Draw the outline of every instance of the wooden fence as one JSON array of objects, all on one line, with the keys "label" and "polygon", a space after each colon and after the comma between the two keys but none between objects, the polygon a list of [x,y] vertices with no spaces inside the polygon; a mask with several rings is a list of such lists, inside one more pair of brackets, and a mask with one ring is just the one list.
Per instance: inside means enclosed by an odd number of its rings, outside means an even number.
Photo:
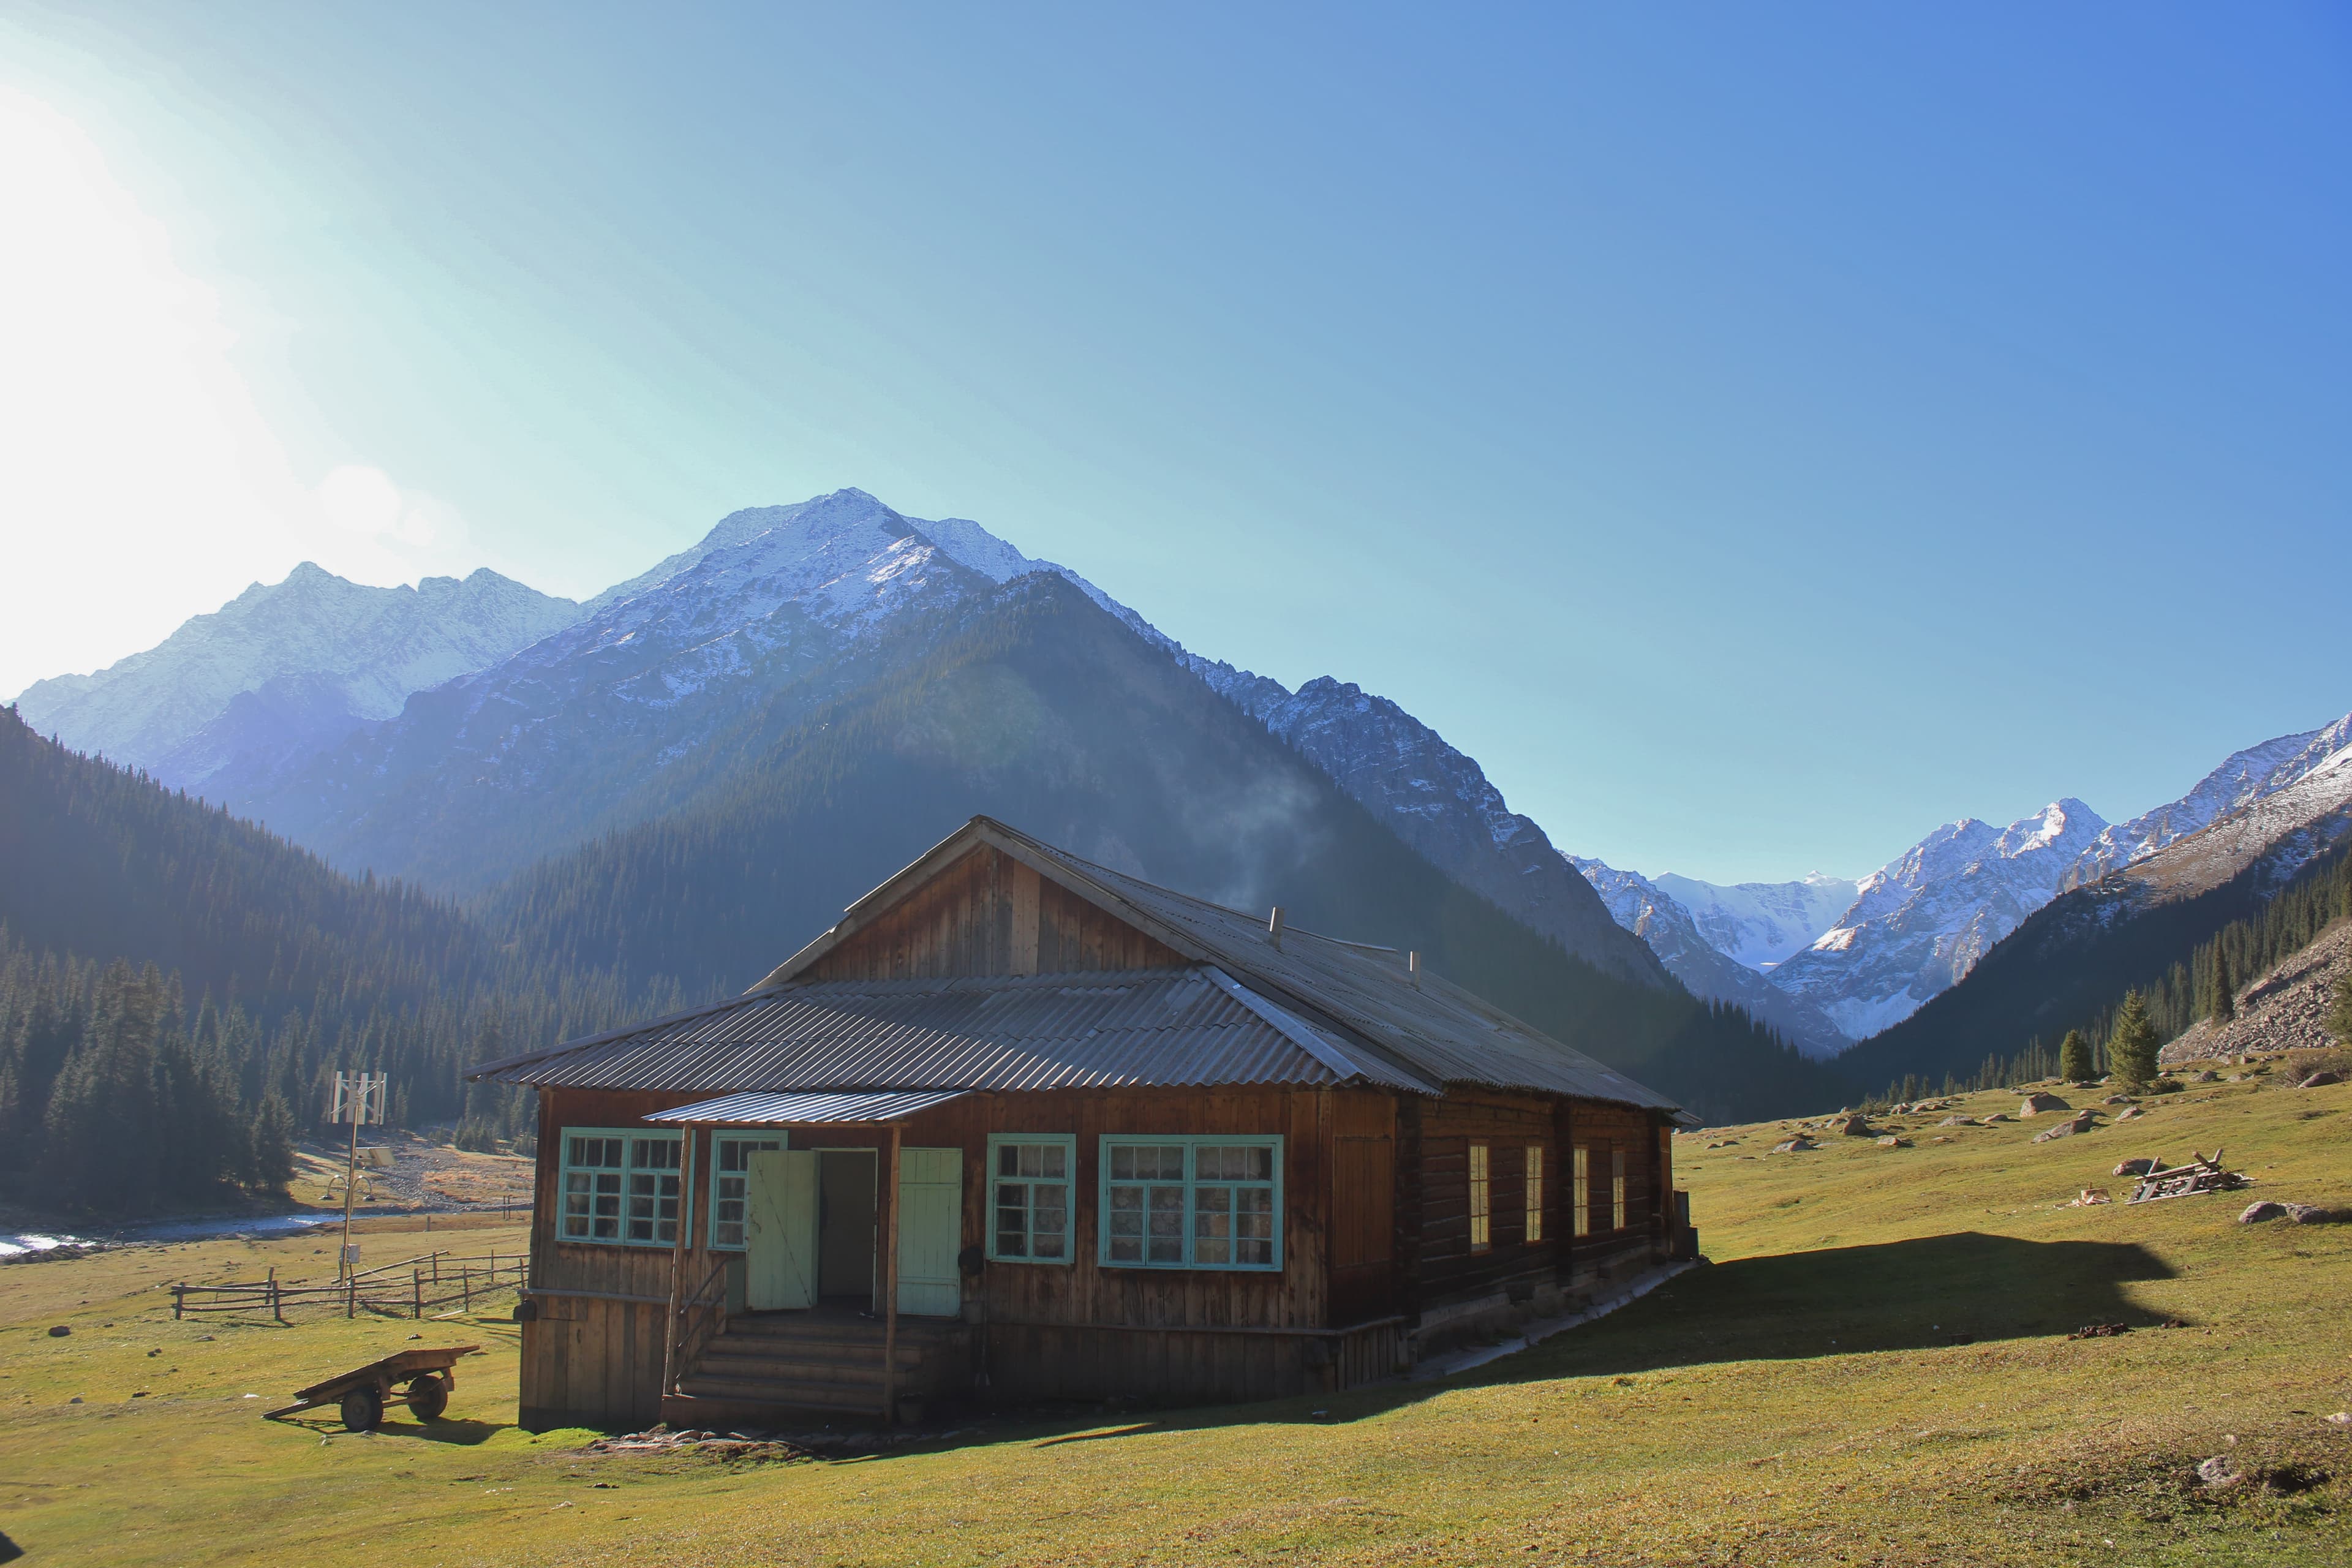
[{"label": "wooden fence", "polygon": [[267,1313],[277,1321],[286,1321],[289,1310],[340,1309],[350,1319],[363,1310],[388,1316],[423,1319],[428,1310],[457,1306],[457,1314],[470,1311],[477,1301],[519,1289],[526,1280],[527,1254],[492,1251],[483,1257],[460,1258],[440,1251],[358,1272],[340,1280],[316,1283],[278,1279],[274,1268],[263,1281],[193,1284],[184,1281],[171,1286],[175,1321],[189,1313],[219,1312]]},{"label": "wooden fence", "polygon": [[[354,1235],[412,1232],[435,1232],[506,1227],[530,1222],[533,1205],[526,1200],[520,1203],[482,1206],[457,1211],[427,1211],[412,1213],[398,1211],[361,1212],[354,1216],[352,1228]],[[319,1235],[340,1226],[322,1227]]]}]

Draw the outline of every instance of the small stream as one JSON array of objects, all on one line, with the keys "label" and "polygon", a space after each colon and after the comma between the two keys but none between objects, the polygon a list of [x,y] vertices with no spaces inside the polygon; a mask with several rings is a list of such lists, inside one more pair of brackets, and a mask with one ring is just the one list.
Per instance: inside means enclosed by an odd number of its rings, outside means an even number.
[{"label": "small stream", "polygon": [[[57,1248],[191,1241],[239,1237],[268,1238],[331,1228],[341,1224],[340,1213],[304,1210],[281,1215],[205,1216],[146,1222],[87,1235],[45,1232],[0,1230],[0,1261]],[[400,1211],[404,1214],[457,1214],[486,1211],[452,1207]],[[364,1210],[359,1217],[372,1217]]]}]

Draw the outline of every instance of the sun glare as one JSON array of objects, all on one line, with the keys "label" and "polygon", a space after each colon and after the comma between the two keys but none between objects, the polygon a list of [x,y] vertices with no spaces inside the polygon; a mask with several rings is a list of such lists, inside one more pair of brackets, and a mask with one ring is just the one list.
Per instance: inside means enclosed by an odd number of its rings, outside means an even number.
[{"label": "sun glare", "polygon": [[[361,580],[390,584],[448,563],[415,556],[455,542],[463,531],[447,509],[404,493],[380,469],[348,464],[307,485],[260,412],[231,354],[236,340],[213,290],[177,266],[166,231],[114,176],[97,144],[74,122],[33,97],[0,88],[0,209],[10,216],[10,242],[0,246],[0,520],[12,567],[0,582],[0,696],[61,670],[86,670],[160,640],[189,615],[215,608],[255,580],[275,581],[304,557]],[[88,570],[89,537],[102,532],[124,571],[105,595],[58,594],[51,585]]]}]

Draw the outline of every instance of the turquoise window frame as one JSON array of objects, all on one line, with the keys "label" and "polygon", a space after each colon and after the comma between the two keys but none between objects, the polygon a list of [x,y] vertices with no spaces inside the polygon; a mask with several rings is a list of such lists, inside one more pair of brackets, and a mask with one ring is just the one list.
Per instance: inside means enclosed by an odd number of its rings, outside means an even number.
[{"label": "turquoise window frame", "polygon": [[[1101,1134],[1097,1152],[1097,1266],[1108,1268],[1183,1269],[1223,1272],[1281,1272],[1285,1265],[1286,1142],[1282,1134],[1159,1135],[1155,1134]],[[1182,1260],[1116,1259],[1112,1258],[1112,1186],[1139,1184],[1113,1181],[1113,1150],[1122,1147],[1175,1148],[1183,1147],[1182,1176],[1183,1255]],[[1271,1260],[1265,1263],[1196,1262],[1199,1238],[1196,1235],[1197,1190],[1203,1185],[1271,1188]],[[1266,1147],[1273,1151],[1272,1179],[1266,1183],[1201,1178],[1197,1175],[1199,1150],[1238,1146]],[[1149,1184],[1168,1185],[1164,1180]]]},{"label": "turquoise window frame", "polygon": [[[987,1213],[986,1256],[990,1261],[1048,1267],[1067,1267],[1073,1265],[1077,1248],[1077,1205],[1078,1178],[1076,1134],[999,1133],[988,1136],[983,1201]],[[1066,1188],[1065,1249],[1059,1258],[1001,1253],[999,1239],[1000,1206],[997,1202],[998,1151],[1006,1146],[1045,1146],[1059,1148],[1063,1152],[1066,1174],[1060,1178],[1018,1176],[1010,1178],[1034,1186],[1042,1181],[1057,1181]],[[1034,1193],[1024,1212],[1034,1216]],[[1034,1223],[1028,1234],[1034,1236]]]},{"label": "turquoise window frame", "polygon": [[783,1129],[759,1131],[714,1131],[711,1143],[706,1244],[711,1251],[740,1252],[747,1250],[746,1242],[722,1242],[719,1235],[722,1204],[730,1201],[748,1204],[748,1192],[731,1200],[724,1195],[724,1183],[730,1180],[748,1182],[748,1171],[731,1172],[726,1170],[721,1147],[728,1144],[772,1145],[776,1150],[790,1148],[789,1133]]},{"label": "turquoise window frame", "polygon": [[[561,1130],[555,1240],[561,1244],[673,1247],[684,1202],[680,1163],[640,1165],[635,1159],[640,1143],[656,1142],[676,1145],[683,1161],[683,1133],[642,1128],[566,1127]],[[615,1181],[609,1193],[614,1202],[609,1216],[596,1212],[596,1204],[606,1193],[592,1184],[587,1193],[591,1206],[586,1217],[591,1234],[571,1233],[572,1181],[575,1173],[594,1179],[609,1175]],[[574,1164],[574,1140],[618,1141],[622,1146],[620,1164]],[[670,1176],[674,1189],[666,1196],[672,1206],[670,1237],[662,1237],[660,1178]],[[641,1217],[635,1212],[640,1198],[650,1198],[653,1211],[643,1218],[652,1232],[648,1237],[630,1237],[629,1230]],[[612,1235],[593,1235],[597,1221],[610,1217]],[[650,1194],[640,1192],[635,1177],[650,1175],[654,1186]]]}]

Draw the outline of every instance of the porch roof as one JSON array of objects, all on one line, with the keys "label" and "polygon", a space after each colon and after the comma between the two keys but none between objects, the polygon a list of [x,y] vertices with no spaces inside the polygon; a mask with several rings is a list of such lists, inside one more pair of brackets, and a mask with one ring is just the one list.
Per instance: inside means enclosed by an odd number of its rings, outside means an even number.
[{"label": "porch roof", "polygon": [[898,1121],[961,1097],[966,1090],[947,1090],[849,1093],[739,1093],[649,1114],[643,1120],[653,1122],[733,1125],[800,1125],[885,1122]]}]

